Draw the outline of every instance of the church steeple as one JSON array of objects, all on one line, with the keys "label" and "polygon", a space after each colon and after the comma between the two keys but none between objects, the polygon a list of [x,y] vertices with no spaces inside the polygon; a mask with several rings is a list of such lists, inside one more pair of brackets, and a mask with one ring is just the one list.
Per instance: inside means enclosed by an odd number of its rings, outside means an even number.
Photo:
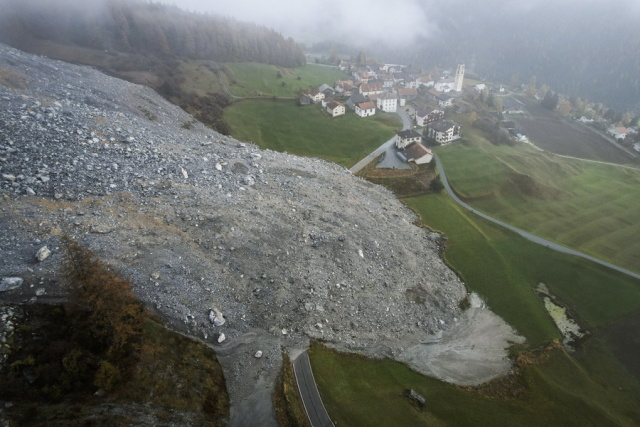
[{"label": "church steeple", "polygon": [[455,86],[454,90],[458,92],[461,92],[462,88],[462,82],[463,84],[465,65],[463,64],[459,64],[456,71],[455,78]]}]

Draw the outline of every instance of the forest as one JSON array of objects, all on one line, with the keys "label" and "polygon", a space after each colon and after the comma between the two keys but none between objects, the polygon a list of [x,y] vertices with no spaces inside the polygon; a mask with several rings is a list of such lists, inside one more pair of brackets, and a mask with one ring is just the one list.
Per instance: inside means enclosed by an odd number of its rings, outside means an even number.
[{"label": "forest", "polygon": [[75,0],[0,0],[0,40],[18,47],[30,39],[35,38],[99,50],[187,59],[204,59],[222,62],[237,61],[261,62],[286,67],[303,66],[305,58],[301,47],[291,38],[285,39],[280,33],[265,27],[208,14],[200,14],[184,11],[175,6],[140,0],[89,0],[82,2]]}]

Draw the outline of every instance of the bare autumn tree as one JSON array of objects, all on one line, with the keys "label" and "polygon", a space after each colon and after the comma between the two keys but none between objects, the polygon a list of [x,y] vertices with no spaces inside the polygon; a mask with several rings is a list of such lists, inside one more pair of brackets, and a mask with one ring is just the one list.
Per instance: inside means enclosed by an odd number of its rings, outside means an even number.
[{"label": "bare autumn tree", "polygon": [[77,309],[89,311],[89,327],[93,336],[109,349],[111,353],[120,355],[134,353],[139,350],[139,341],[144,323],[148,316],[141,303],[132,292],[130,280],[122,277],[111,268],[95,257],[93,253],[68,237],[63,237],[64,257],[63,273],[67,281],[71,302]]}]

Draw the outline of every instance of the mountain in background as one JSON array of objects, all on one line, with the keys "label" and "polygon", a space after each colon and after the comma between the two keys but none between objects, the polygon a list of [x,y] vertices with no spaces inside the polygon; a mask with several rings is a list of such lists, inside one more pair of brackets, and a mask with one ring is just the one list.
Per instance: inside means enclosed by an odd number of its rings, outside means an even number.
[{"label": "mountain in background", "polygon": [[416,36],[414,42],[406,42],[401,46],[378,42],[356,46],[354,50],[365,49],[369,57],[375,57],[386,62],[404,63],[429,69],[433,67],[452,69],[459,63],[465,63],[469,72],[488,79],[510,83],[517,82],[527,84],[532,76],[536,76],[538,84],[546,83],[555,91],[571,96],[585,97],[594,102],[601,102],[619,110],[634,110],[640,113],[640,32],[637,27],[640,20],[640,3],[626,0],[613,4],[597,0],[552,2],[548,1],[506,2],[502,0],[490,0],[483,2],[471,2],[467,0],[453,0],[445,2],[420,2],[425,18],[424,31],[396,26],[396,31],[415,32]]}]

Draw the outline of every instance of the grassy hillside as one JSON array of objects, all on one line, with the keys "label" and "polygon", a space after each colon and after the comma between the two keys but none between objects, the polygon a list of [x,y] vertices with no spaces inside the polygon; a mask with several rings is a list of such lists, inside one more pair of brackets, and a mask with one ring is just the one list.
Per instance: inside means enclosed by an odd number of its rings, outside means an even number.
[{"label": "grassy hillside", "polygon": [[[459,426],[476,425],[509,426],[515,425],[532,426],[632,425],[640,422],[640,383],[613,355],[605,340],[612,327],[640,312],[640,284],[636,281],[583,260],[552,252],[462,210],[447,195],[430,195],[407,199],[407,204],[419,213],[424,224],[447,233],[446,261],[461,274],[470,289],[482,295],[493,310],[504,318],[526,337],[530,349],[557,338],[559,334],[534,291],[539,282],[544,282],[592,333],[573,354],[568,354],[562,348],[550,346],[542,353],[525,351],[517,354],[518,373],[477,389],[457,387],[416,373],[399,363],[388,360],[369,360],[361,357],[334,352],[320,346],[312,347],[311,358],[315,376],[328,411],[338,425],[368,425],[374,418],[377,424],[400,425],[436,425]],[[421,411],[402,394],[408,388],[413,388],[426,397],[426,407]],[[627,355],[638,354],[628,343],[624,343]]]},{"label": "grassy hillside", "polygon": [[201,96],[211,93],[227,92],[238,97],[296,97],[299,90],[308,91],[310,87],[317,87],[324,83],[333,86],[334,82],[345,78],[346,74],[334,68],[309,64],[295,68],[285,68],[272,65],[246,62],[239,63],[217,63],[213,61],[204,61],[192,60],[181,62],[177,72],[184,78],[180,87],[187,92],[194,92]]},{"label": "grassy hillside", "polygon": [[448,196],[441,194],[406,199],[406,203],[421,215],[423,222],[431,228],[444,232],[449,237],[445,258],[461,275],[471,290],[478,292],[487,302],[492,309],[526,337],[530,345],[535,346],[557,337],[558,333],[534,291],[539,282],[545,283],[549,289],[577,313],[579,318],[590,328],[603,326],[640,311],[640,284],[637,280],[577,257],[564,255],[528,241],[459,207]]},{"label": "grassy hillside", "polygon": [[446,169],[449,181],[463,199],[481,211],[526,230],[631,270],[639,271],[640,242],[637,238],[640,233],[640,203],[640,171],[612,166],[567,159],[541,152],[522,144],[512,147],[491,145],[473,128],[465,128],[466,139],[474,142],[466,144],[458,144],[438,149],[438,153]]},{"label": "grassy hillside", "polygon": [[229,71],[231,93],[241,97],[262,95],[284,97],[295,97],[299,90],[308,91],[310,87],[317,87],[323,84],[333,85],[336,80],[345,80],[346,74],[334,68],[310,64],[292,69],[263,64],[262,63],[229,63],[225,64]]},{"label": "grassy hillside", "polygon": [[[402,364],[387,359],[381,360],[366,359],[355,355],[338,353],[315,344],[310,351],[313,371],[325,405],[336,425],[468,426],[608,426],[633,425],[640,420],[638,409],[638,382],[625,379],[623,370],[618,369],[614,372],[622,379],[615,384],[625,389],[620,390],[593,380],[586,371],[561,349],[552,349],[538,365],[528,365],[523,361],[522,373],[507,384],[497,384],[485,389],[463,388],[420,375]],[[410,387],[426,398],[426,405],[422,410],[404,394]]]},{"label": "grassy hillside", "polygon": [[225,110],[225,118],[232,128],[232,136],[240,140],[254,142],[261,147],[303,156],[318,157],[349,167],[367,155],[401,129],[401,125],[395,115],[378,114],[369,118],[361,118],[350,112],[343,116],[332,118],[318,105],[300,107],[292,100],[266,100],[248,100],[236,103]]}]

